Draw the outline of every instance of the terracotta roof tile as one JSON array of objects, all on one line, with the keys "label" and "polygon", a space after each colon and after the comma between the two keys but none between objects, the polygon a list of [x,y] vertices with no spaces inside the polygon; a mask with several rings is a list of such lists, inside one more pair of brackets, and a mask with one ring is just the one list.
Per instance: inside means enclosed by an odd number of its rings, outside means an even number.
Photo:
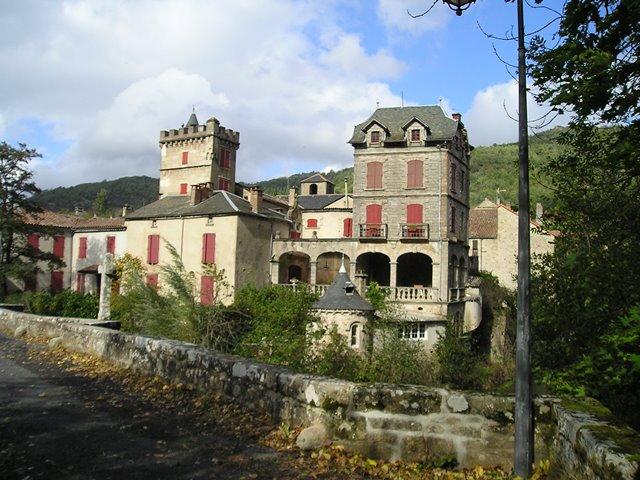
[{"label": "terracotta roof tile", "polygon": [[498,213],[497,208],[475,208],[470,211],[469,218],[469,238],[474,239],[493,238],[497,238],[498,228]]},{"label": "terracotta roof tile", "polygon": [[120,217],[112,218],[99,218],[101,217],[86,218],[49,211],[45,211],[36,215],[30,215],[25,218],[25,223],[33,225],[71,229],[73,230],[80,229],[117,229],[124,228],[124,218]]}]

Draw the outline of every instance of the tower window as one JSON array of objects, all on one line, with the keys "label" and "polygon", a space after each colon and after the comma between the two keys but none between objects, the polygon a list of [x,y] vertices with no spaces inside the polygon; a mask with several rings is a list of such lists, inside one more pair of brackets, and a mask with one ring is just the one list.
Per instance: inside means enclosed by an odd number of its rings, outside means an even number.
[{"label": "tower window", "polygon": [[411,132],[411,141],[414,142],[419,142],[420,140],[420,130],[418,129],[412,129]]},{"label": "tower window", "polygon": [[184,151],[183,153],[182,151],[182,162],[181,160],[182,165],[188,164],[188,157],[189,153],[188,151]]},{"label": "tower window", "polygon": [[225,169],[229,169],[231,165],[230,156],[230,150],[222,148],[220,152],[220,160],[219,164],[221,168]]},{"label": "tower window", "polygon": [[318,185],[316,184],[311,184],[309,188],[309,191],[310,195],[316,195],[318,192]]}]

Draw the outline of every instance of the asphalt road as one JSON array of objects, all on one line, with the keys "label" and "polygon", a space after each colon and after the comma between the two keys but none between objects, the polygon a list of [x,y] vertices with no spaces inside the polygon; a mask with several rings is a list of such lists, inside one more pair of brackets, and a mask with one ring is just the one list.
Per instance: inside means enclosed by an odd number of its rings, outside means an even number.
[{"label": "asphalt road", "polygon": [[[293,455],[278,452],[258,444],[255,439],[243,438],[184,412],[151,404],[120,388],[116,381],[90,378],[69,372],[50,361],[44,361],[28,353],[45,347],[26,343],[0,334],[0,479],[120,479],[235,479],[308,478],[295,465]],[[117,402],[104,402],[105,391],[112,398],[117,397]]]}]

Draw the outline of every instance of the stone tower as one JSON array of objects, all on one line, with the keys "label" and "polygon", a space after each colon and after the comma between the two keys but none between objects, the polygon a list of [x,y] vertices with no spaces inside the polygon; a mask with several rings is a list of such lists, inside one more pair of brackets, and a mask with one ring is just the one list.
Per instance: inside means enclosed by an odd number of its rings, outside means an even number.
[{"label": "stone tower", "polygon": [[160,174],[160,186],[159,191],[160,197],[179,195],[190,195],[192,188],[197,185],[206,187],[216,190],[225,190],[233,192],[235,187],[236,153],[239,147],[239,132],[221,126],[219,121],[213,117],[207,120],[205,124],[200,125],[194,111],[188,120],[187,124],[177,129],[165,130],[160,132],[161,163]]}]

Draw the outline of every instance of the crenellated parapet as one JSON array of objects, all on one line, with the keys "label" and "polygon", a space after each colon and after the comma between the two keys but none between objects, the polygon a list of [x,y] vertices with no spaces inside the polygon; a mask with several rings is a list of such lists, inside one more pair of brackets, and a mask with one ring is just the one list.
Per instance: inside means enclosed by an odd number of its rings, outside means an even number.
[{"label": "crenellated parapet", "polygon": [[207,137],[214,136],[221,140],[228,142],[232,144],[239,145],[239,139],[240,133],[231,129],[222,126],[216,118],[212,117],[203,125],[197,124],[184,126],[176,129],[164,130],[160,131],[160,144],[170,144],[174,142],[182,142],[186,140],[193,140]]}]

